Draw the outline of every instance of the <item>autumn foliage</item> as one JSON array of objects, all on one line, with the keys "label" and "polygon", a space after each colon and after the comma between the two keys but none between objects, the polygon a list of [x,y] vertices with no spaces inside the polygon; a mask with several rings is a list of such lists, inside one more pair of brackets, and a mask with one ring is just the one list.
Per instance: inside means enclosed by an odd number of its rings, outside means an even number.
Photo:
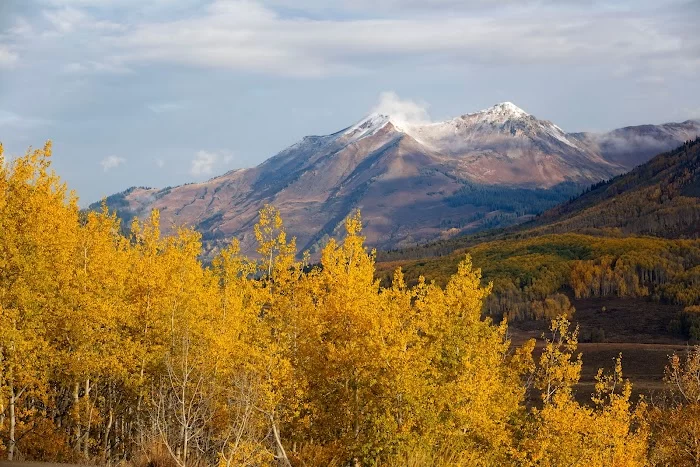
[{"label": "autumn foliage", "polygon": [[[298,260],[294,239],[287,237],[277,210],[266,205],[255,228],[260,259],[243,258],[235,240],[206,266],[201,260],[200,234],[183,228],[172,237],[161,237],[158,212],[143,222],[135,220],[127,237],[120,232],[120,221],[110,212],[81,212],[75,198],[50,170],[51,145],[9,161],[0,156],[0,450],[7,459],[173,466],[202,465],[240,466],[291,465],[637,466],[658,458],[661,465],[698,465],[668,462],[677,441],[663,434],[680,425],[689,440],[698,433],[683,421],[697,413],[697,388],[691,389],[698,362],[673,360],[668,377],[686,397],[648,417],[648,407],[632,403],[630,384],[623,379],[620,359],[609,374],[601,373],[590,405],[581,405],[572,398],[581,367],[576,334],[564,315],[556,318],[539,358],[533,358],[534,340],[517,349],[509,342],[506,320],[497,325],[481,314],[491,290],[467,256],[444,287],[421,280],[409,287],[397,269],[390,287],[382,287],[375,277],[375,255],[364,247],[359,214],[348,219],[344,241],[328,241],[317,266]],[[543,302],[542,310],[565,310],[567,303]],[[535,409],[527,403],[540,397]]]}]

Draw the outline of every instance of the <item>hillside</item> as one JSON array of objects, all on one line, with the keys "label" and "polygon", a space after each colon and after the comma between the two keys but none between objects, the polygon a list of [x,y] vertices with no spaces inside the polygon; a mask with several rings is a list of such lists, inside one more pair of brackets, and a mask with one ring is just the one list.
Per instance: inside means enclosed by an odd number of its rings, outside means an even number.
[{"label": "hillside", "polygon": [[581,195],[547,210],[530,221],[508,229],[494,229],[452,239],[427,243],[409,248],[380,252],[379,256],[382,261],[408,260],[448,255],[455,251],[484,242],[501,239],[530,237],[552,233],[580,232],[599,236],[648,235],[669,238],[696,238],[700,230],[700,176],[697,171],[700,166],[700,140],[694,139],[669,152],[660,154],[629,172],[592,186]]},{"label": "hillside", "polygon": [[[418,281],[419,276],[444,284],[467,252],[472,256],[474,264],[482,268],[485,280],[494,282],[494,291],[484,310],[496,317],[506,315],[512,320],[540,319],[567,308],[569,299],[608,298],[645,299],[678,306],[678,314],[665,324],[680,336],[700,338],[700,317],[693,308],[700,303],[700,242],[697,238],[700,214],[699,186],[700,138],[671,151],[657,156],[629,173],[597,185],[582,196],[548,211],[534,221],[515,228],[489,232],[402,251],[387,252],[379,255],[378,275],[388,284],[392,270],[401,266],[409,283]],[[424,258],[416,259],[422,253]]]},{"label": "hillside", "polygon": [[670,152],[661,154],[628,173],[594,186],[592,190],[570,202],[556,207],[542,214],[534,223],[540,226],[534,232],[554,233],[585,230],[593,232],[598,231],[627,235],[633,234],[650,235],[671,238],[696,238],[700,232],[700,139],[695,139]]},{"label": "hillside", "polygon": [[[361,209],[368,243],[380,249],[400,248],[524,221],[581,192],[584,187],[626,171],[646,159],[651,148],[674,146],[700,132],[699,122],[627,128],[603,135],[568,133],[549,121],[537,119],[511,103],[503,103],[482,111],[464,115],[447,121],[427,124],[408,124],[389,115],[373,114],[354,125],[331,135],[307,137],[254,168],[235,170],[205,182],[161,189],[133,188],[107,198],[108,205],[126,222],[135,216],[145,218],[152,209],[160,209],[166,230],[178,225],[193,226],[202,233],[206,248],[210,253],[236,237],[247,254],[254,250],[254,240],[251,230],[260,208],[269,203],[279,208],[290,233],[296,237],[299,248],[314,253],[332,236],[342,235],[342,223],[354,210]],[[624,157],[620,144],[611,144],[628,136],[644,148],[636,158]]]}]

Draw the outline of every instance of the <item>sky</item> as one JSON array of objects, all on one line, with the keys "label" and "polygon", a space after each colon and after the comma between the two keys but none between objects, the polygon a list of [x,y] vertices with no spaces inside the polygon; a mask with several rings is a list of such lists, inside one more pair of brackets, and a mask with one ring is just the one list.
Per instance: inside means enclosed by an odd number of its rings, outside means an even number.
[{"label": "sky", "polygon": [[603,131],[624,126],[700,118],[700,0],[47,0],[0,0],[0,139],[10,157],[53,140],[55,170],[80,197],[82,206],[132,186],[162,187],[204,180],[232,169],[256,165],[306,135],[332,133],[355,123],[374,110],[427,121],[444,120],[509,100],[539,118],[550,120],[568,131]]}]

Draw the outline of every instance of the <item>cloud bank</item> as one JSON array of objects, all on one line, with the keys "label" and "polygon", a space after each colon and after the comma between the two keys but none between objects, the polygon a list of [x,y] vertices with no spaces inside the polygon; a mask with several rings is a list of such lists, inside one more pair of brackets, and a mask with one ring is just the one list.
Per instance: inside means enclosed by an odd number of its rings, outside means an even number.
[{"label": "cloud bank", "polygon": [[[360,15],[323,15],[323,3],[311,0],[300,3],[290,14],[280,1],[216,0],[196,6],[182,0],[172,2],[168,12],[183,10],[181,14],[130,16],[128,22],[106,14],[120,9],[139,11],[132,0],[111,3],[95,0],[45,1],[41,16],[20,21],[33,21],[32,28],[43,32],[41,36],[60,42],[74,36],[88,47],[63,51],[74,69],[94,69],[97,63],[115,71],[157,63],[199,68],[218,68],[286,76],[316,77],[337,74],[365,73],[387,64],[411,57],[439,64],[455,64],[554,63],[576,65],[588,63],[605,64],[613,69],[623,62],[630,73],[639,69],[664,70],[677,65],[677,70],[700,71],[700,40],[691,17],[678,8],[665,7],[680,4],[679,0],[665,0],[656,4],[644,1],[633,3],[621,1],[617,9],[600,2],[559,2],[539,1],[489,3],[482,0],[423,2],[415,0],[387,0],[376,2],[338,2],[335,8],[344,11],[362,11]],[[0,45],[0,66],[14,65],[19,59],[18,52]],[[36,45],[37,41],[19,37],[14,45],[19,49]],[[480,14],[484,7],[489,14]]]}]

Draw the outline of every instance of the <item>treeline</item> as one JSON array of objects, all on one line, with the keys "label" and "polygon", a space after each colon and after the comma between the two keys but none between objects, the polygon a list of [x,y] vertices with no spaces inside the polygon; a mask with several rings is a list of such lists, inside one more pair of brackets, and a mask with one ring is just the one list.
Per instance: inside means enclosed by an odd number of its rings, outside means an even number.
[{"label": "treeline", "polygon": [[[364,248],[359,215],[346,220],[347,236],[342,244],[329,241],[316,268],[296,259],[295,239],[287,239],[277,210],[265,207],[255,228],[260,260],[242,258],[235,241],[207,267],[200,262],[201,243],[198,233],[184,228],[173,237],[161,238],[157,211],[145,222],[133,221],[128,238],[121,234],[119,220],[107,211],[80,213],[76,199],[50,170],[50,145],[8,162],[0,154],[0,451],[7,459],[112,464],[179,466],[317,466],[340,465],[589,466],[696,465],[700,440],[691,423],[700,408],[700,350],[669,362],[668,401],[657,408],[631,402],[631,385],[623,379],[620,359],[608,374],[601,371],[590,405],[577,404],[573,392],[581,372],[581,356],[577,352],[577,333],[563,316],[555,318],[539,359],[533,358],[534,340],[517,349],[507,340],[507,325],[482,318],[482,308],[492,286],[482,286],[481,273],[464,258],[444,288],[421,280],[414,286],[407,286],[399,269],[390,287],[381,287],[375,277],[374,256]],[[527,401],[540,398],[536,408],[529,408]],[[543,310],[561,305],[544,301]]]},{"label": "treeline", "polygon": [[[421,275],[443,285],[455,269],[460,257],[467,252],[474,258],[474,262],[482,266],[485,280],[494,281],[493,293],[485,300],[485,313],[495,317],[506,316],[509,320],[548,319],[569,308],[560,295],[567,292],[577,298],[598,297],[647,297],[653,300],[687,306],[700,305],[700,240],[672,240],[649,237],[604,237],[575,234],[562,234],[480,243],[447,257],[408,262],[380,263],[378,277],[390,284],[390,270],[398,266],[403,266],[408,283],[414,283]],[[689,326],[680,326],[684,333],[688,334]],[[555,301],[545,306],[547,299]],[[562,304],[553,308],[552,303]]]},{"label": "treeline", "polygon": [[451,207],[457,207],[467,205],[487,208],[488,211],[503,211],[514,214],[518,217],[538,214],[564,201],[568,200],[582,192],[582,185],[571,182],[565,182],[550,188],[518,188],[462,182],[463,186],[444,201]]}]

